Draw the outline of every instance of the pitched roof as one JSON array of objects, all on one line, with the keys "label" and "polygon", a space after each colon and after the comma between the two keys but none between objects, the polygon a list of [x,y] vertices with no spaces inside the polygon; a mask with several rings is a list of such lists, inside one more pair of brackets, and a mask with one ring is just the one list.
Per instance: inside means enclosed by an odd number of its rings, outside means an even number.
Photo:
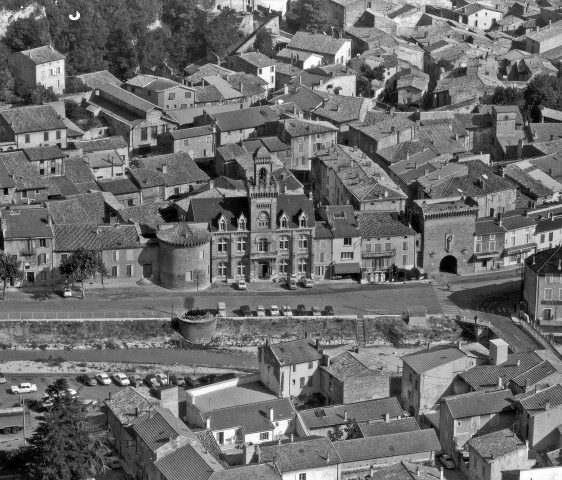
[{"label": "pitched roof", "polygon": [[102,192],[94,192],[73,196],[64,200],[49,202],[48,206],[55,224],[78,224],[82,223],[103,224],[106,218],[106,203]]},{"label": "pitched roof", "polygon": [[23,151],[29,160],[30,161],[38,161],[56,159],[61,159],[65,157],[65,156],[58,146],[45,146],[30,148],[24,148]]},{"label": "pitched roof", "polygon": [[46,63],[53,62],[65,59],[66,56],[55,50],[50,46],[43,46],[18,52],[16,52],[20,54],[31,60],[34,63],[38,65]]},{"label": "pitched roof", "polygon": [[299,412],[303,421],[309,429],[323,428],[347,423],[346,417],[356,422],[378,421],[384,419],[386,414],[393,418],[405,415],[396,397],[388,397],[347,404],[345,405],[329,406],[305,410]]},{"label": "pitched roof", "polygon": [[320,34],[315,34],[307,32],[299,31],[293,37],[287,46],[288,49],[293,49],[324,54],[336,54],[345,44],[351,44],[350,39],[337,39],[328,35]]},{"label": "pitched roof", "polygon": [[41,177],[34,166],[28,161],[23,151],[12,151],[14,152],[0,153],[0,162],[2,162],[15,184],[17,190],[24,190],[48,188],[49,183],[46,177]]},{"label": "pitched roof", "polygon": [[73,142],[75,147],[83,149],[83,153],[88,153],[102,151],[110,151],[123,148],[128,150],[128,145],[125,140],[122,136],[111,136],[102,138],[89,140],[82,140]]},{"label": "pitched roof", "polygon": [[525,443],[515,434],[508,428],[502,430],[472,438],[468,441],[468,445],[473,448],[482,458],[486,463],[490,463],[494,460],[517,451],[526,449]]},{"label": "pitched roof", "polygon": [[299,85],[289,88],[288,93],[280,93],[269,100],[269,102],[275,105],[292,104],[302,110],[309,112],[320,106],[323,100],[328,98],[330,96],[318,90],[314,91],[306,86]]},{"label": "pitched roof", "polygon": [[550,249],[540,251],[529,257],[525,260],[525,264],[535,272],[543,275],[553,273],[560,274],[559,265],[562,260],[562,246],[558,246]]},{"label": "pitched roof", "polygon": [[385,138],[392,134],[409,129],[415,128],[415,123],[408,119],[399,115],[394,116],[390,116],[382,121],[371,124],[362,123],[353,125],[353,128],[361,132],[368,137],[377,140]]},{"label": "pitched roof", "polygon": [[458,419],[508,411],[513,409],[512,392],[508,388],[495,391],[479,392],[474,392],[443,398],[443,401],[449,409],[453,418]]},{"label": "pitched roof", "polygon": [[118,86],[122,84],[121,80],[120,80],[108,71],[106,70],[103,70],[95,72],[87,73],[79,75],[75,77],[81,79],[83,84],[92,89],[99,88],[101,85],[109,83]]},{"label": "pitched roof", "polygon": [[15,134],[31,133],[32,132],[56,130],[66,130],[66,126],[63,120],[54,108],[49,105],[40,105],[38,106],[29,106],[10,109],[0,111],[0,116],[3,117]]},{"label": "pitched roof", "polygon": [[4,210],[1,215],[4,221],[6,229],[4,236],[5,240],[20,238],[53,238],[52,227],[48,225],[48,211],[46,208],[30,209],[18,209],[12,208],[9,210]]},{"label": "pitched roof", "polygon": [[287,119],[280,122],[283,123],[285,132],[291,137],[293,138],[328,132],[336,132],[339,130],[328,122],[318,121],[310,121],[299,119]]},{"label": "pitched roof", "polygon": [[313,439],[279,444],[263,445],[260,449],[262,462],[273,462],[281,473],[310,469],[316,469],[341,463],[341,461],[331,441],[327,438],[315,438]]},{"label": "pitched roof", "polygon": [[169,453],[155,461],[154,465],[161,474],[161,476],[167,480],[207,480],[212,477],[214,473],[222,471],[223,467],[207,452],[190,444],[187,444]]},{"label": "pitched roof", "polygon": [[246,52],[248,53],[243,53],[239,55],[240,59],[241,59],[250,64],[254,66],[259,68],[271,66],[275,65],[275,61],[267,56],[259,52]]},{"label": "pitched roof", "polygon": [[[139,188],[130,178],[126,177],[110,179],[103,179],[98,181],[98,185],[103,192],[109,192],[115,195],[121,195],[135,193],[139,193]],[[134,177],[133,173],[130,174]]]},{"label": "pitched roof", "polygon": [[[152,177],[160,177],[166,186],[170,186],[202,182],[208,180],[209,176],[199,168],[195,162],[188,153],[182,152],[152,156],[139,159],[139,169],[144,169],[151,173]],[[136,169],[130,169],[131,174],[134,175]],[[141,188],[144,188],[146,184],[140,183]],[[167,171],[163,172],[164,166]]]},{"label": "pitched roof", "polygon": [[124,89],[111,84],[103,84],[96,89],[113,99],[115,99],[145,113],[149,112],[155,109],[163,110],[160,107],[137,96],[129,92]]},{"label": "pitched roof", "polygon": [[400,236],[404,236],[415,235],[415,230],[399,219],[399,214],[392,212],[385,212],[381,213],[377,212],[357,212],[356,217],[357,217],[358,227],[361,232],[362,237],[377,237]]},{"label": "pitched roof", "polygon": [[360,423],[358,426],[363,437],[377,437],[392,434],[410,432],[420,430],[420,428],[416,420],[412,417],[407,417],[399,419],[393,420],[387,422],[381,422],[383,421],[376,422]]},{"label": "pitched roof", "polygon": [[440,477],[440,472],[438,468],[434,467],[429,467],[422,464],[404,461],[390,465],[374,470],[372,475],[366,478],[370,480],[434,480]]},{"label": "pitched roof", "polygon": [[148,412],[155,405],[159,405],[159,400],[146,397],[136,389],[129,386],[111,395],[111,399],[105,402],[108,408],[117,418],[122,425],[126,426],[136,421],[140,415]]},{"label": "pitched roof", "polygon": [[423,373],[438,367],[445,365],[449,363],[466,357],[465,353],[457,348],[451,347],[435,347],[428,350],[424,350],[411,354],[406,355],[401,358],[405,364],[406,364],[417,373]]},{"label": "pitched roof", "polygon": [[[169,413],[156,410],[153,415],[149,410],[149,418],[134,425],[134,431],[144,442],[152,452],[169,442],[171,436],[183,436],[193,440],[197,440],[196,436],[187,426],[183,421]],[[212,460],[218,465],[214,459]]]},{"label": "pitched roof", "polygon": [[101,240],[98,234],[98,228],[96,224],[63,224],[53,226],[55,242],[55,251],[62,252],[71,252],[77,250],[82,247],[88,250],[101,250]]},{"label": "pitched roof", "polygon": [[227,131],[254,128],[269,123],[278,121],[280,117],[268,106],[262,106],[260,107],[253,107],[235,111],[210,114],[211,119],[215,122],[222,132]]},{"label": "pitched roof", "polygon": [[211,480],[281,480],[282,476],[276,471],[274,466],[270,464],[251,464],[253,465],[238,466],[234,468],[230,468],[216,472],[212,475]]},{"label": "pitched roof", "polygon": [[333,445],[341,459],[343,463],[358,461],[365,461],[400,456],[412,455],[418,453],[436,451],[442,449],[434,429],[424,429],[415,431],[372,437],[333,442]]},{"label": "pitched roof", "polygon": [[300,339],[271,345],[269,347],[272,353],[281,366],[284,366],[305,363],[322,359],[322,354],[312,345],[308,339]]},{"label": "pitched roof", "polygon": [[562,405],[562,385],[557,384],[521,399],[517,401],[530,416],[534,416],[543,413],[549,409],[558,407]]},{"label": "pitched roof", "polygon": [[362,120],[362,110],[366,100],[362,97],[352,97],[340,95],[336,95],[331,97],[324,103],[313,110],[314,114],[320,118],[324,118],[337,123],[342,123]]},{"label": "pitched roof", "polygon": [[160,209],[167,207],[169,203],[163,202],[156,202],[154,203],[147,203],[140,205],[125,207],[119,212],[120,215],[125,221],[134,222],[139,225],[142,235],[150,235],[155,233],[158,226],[166,223],[160,214]]}]

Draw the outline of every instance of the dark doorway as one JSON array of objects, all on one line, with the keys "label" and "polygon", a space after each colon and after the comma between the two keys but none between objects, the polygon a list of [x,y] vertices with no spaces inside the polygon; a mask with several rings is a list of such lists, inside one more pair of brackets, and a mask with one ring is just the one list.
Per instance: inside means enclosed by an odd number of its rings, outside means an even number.
[{"label": "dark doorway", "polygon": [[444,272],[448,273],[457,274],[457,258],[451,255],[448,255],[441,260],[439,270],[440,272]]},{"label": "dark doorway", "polygon": [[266,279],[268,274],[268,264],[265,262],[262,262],[258,263],[258,278],[262,279]]},{"label": "dark doorway", "polygon": [[35,279],[35,273],[33,272],[26,272],[27,281],[30,283],[34,283]]},{"label": "dark doorway", "polygon": [[152,264],[143,264],[143,277],[146,278],[151,278],[152,276]]}]

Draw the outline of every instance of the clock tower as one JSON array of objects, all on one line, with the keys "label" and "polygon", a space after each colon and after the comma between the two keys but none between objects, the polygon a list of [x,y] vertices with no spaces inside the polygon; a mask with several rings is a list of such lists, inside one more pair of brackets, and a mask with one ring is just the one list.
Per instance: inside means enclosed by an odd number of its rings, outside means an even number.
[{"label": "clock tower", "polygon": [[277,182],[272,174],[273,162],[270,154],[263,146],[254,154],[254,175],[247,181],[248,201],[249,199],[251,228],[252,232],[260,232],[276,230],[277,226],[277,197],[279,193],[279,187]]}]

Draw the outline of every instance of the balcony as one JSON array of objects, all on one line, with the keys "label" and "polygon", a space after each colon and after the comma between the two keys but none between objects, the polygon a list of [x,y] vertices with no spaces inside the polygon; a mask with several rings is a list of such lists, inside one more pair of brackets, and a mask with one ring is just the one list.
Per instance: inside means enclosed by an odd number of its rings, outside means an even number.
[{"label": "balcony", "polygon": [[36,254],[36,250],[32,248],[25,248],[20,251],[20,256],[32,256]]},{"label": "balcony", "polygon": [[390,257],[394,257],[396,254],[396,249],[390,249],[392,250],[387,250],[378,252],[372,251],[362,251],[362,257],[365,258],[375,258]]},{"label": "balcony", "polygon": [[278,253],[278,251],[274,249],[266,251],[258,251],[256,250],[251,252],[251,255],[252,259],[264,259],[268,258],[277,257]]}]

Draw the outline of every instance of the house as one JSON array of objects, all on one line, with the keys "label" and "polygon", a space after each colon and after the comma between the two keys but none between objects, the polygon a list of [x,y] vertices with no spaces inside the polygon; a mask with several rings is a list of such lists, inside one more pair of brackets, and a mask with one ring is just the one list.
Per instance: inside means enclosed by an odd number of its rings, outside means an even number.
[{"label": "house", "polygon": [[562,46],[562,23],[560,21],[553,23],[549,20],[549,24],[541,29],[537,26],[535,31],[527,33],[525,47],[526,51],[536,54],[542,54],[548,51]]},{"label": "house", "polygon": [[472,438],[496,430],[511,427],[515,421],[515,407],[512,399],[513,395],[510,390],[501,389],[494,391],[485,391],[461,394],[442,398],[440,403],[439,418],[439,437],[445,453],[453,457],[457,464],[460,460],[457,455],[464,449],[466,442]]},{"label": "house", "polygon": [[358,226],[361,236],[362,279],[371,283],[377,283],[391,280],[396,275],[399,279],[400,271],[413,269],[416,265],[419,238],[413,228],[403,221],[397,213],[383,212],[357,212]]},{"label": "house", "polygon": [[66,158],[62,151],[56,146],[23,148],[23,151],[28,160],[37,171],[40,176],[48,177],[53,176],[59,176],[64,175],[64,159]]},{"label": "house", "polygon": [[299,31],[293,37],[286,47],[287,50],[295,53],[297,60],[301,56],[308,54],[316,54],[321,56],[323,65],[338,64],[346,65],[351,57],[351,40],[347,39],[338,39],[328,35],[311,33],[303,31]]},{"label": "house", "polygon": [[519,431],[522,439],[528,441],[529,447],[536,450],[545,451],[558,447],[560,437],[558,427],[562,413],[562,385],[558,384],[546,388],[523,393],[516,397],[516,406],[518,410]]},{"label": "house", "polygon": [[55,145],[61,148],[66,148],[67,144],[67,126],[61,117],[53,107],[49,105],[40,105],[15,108],[0,111],[0,142],[8,142],[12,143],[14,149],[20,149],[32,147],[47,146]]},{"label": "house", "polygon": [[489,30],[494,27],[499,20],[501,20],[503,15],[502,11],[489,5],[478,3],[472,3],[453,10],[453,16],[457,19],[458,23],[467,25],[471,28],[477,28],[483,30]]},{"label": "house", "polygon": [[66,81],[68,88],[77,90],[84,89],[94,90],[105,84],[109,83],[119,87],[123,82],[106,70],[101,70],[101,71],[86,73],[67,77]]},{"label": "house", "polygon": [[353,145],[350,138],[350,125],[356,122],[360,122],[364,121],[368,110],[371,106],[372,100],[362,97],[353,97],[338,95],[323,98],[321,104],[314,107],[308,117],[313,120],[327,121],[339,129],[338,139],[338,143]]},{"label": "house", "polygon": [[498,480],[502,479],[502,472],[530,468],[535,464],[535,460],[529,460],[529,447],[509,428],[477,437],[468,440],[469,452],[469,478],[472,480]]},{"label": "house", "polygon": [[336,426],[343,428],[350,422],[363,426],[385,425],[389,423],[397,422],[402,418],[404,414],[397,399],[393,396],[388,398],[380,398],[334,406],[330,406],[298,411],[306,430],[312,435],[328,436],[326,434]]},{"label": "house", "polygon": [[201,86],[196,88],[195,94],[194,107],[204,107],[222,105],[227,105],[231,104],[236,105],[241,109],[245,107],[244,103],[246,99],[246,95],[241,91],[233,87],[223,76],[215,75],[202,77]]},{"label": "house", "polygon": [[123,84],[123,88],[143,99],[166,110],[192,108],[194,104],[195,89],[181,84],[168,78],[145,74],[141,74],[128,80]]},{"label": "house", "polygon": [[153,464],[156,480],[172,480],[177,479],[180,474],[182,479],[186,476],[193,476],[193,471],[197,472],[197,479],[206,480],[216,480],[229,478],[229,476],[223,476],[223,472],[226,472],[220,458],[215,458],[204,445],[193,445],[191,442],[184,444],[185,440],[176,438],[172,435],[172,441],[163,447],[168,450],[164,456],[155,460]]},{"label": "house", "polygon": [[326,65],[313,67],[298,72],[286,83],[304,85],[311,89],[344,96],[356,96],[356,73],[348,69],[345,64],[337,64],[333,65]]},{"label": "house", "polygon": [[503,255],[503,266],[515,266],[520,265],[531,255],[536,251],[535,234],[535,221],[525,215],[518,212],[509,212],[506,214],[499,214],[499,224],[506,229]]},{"label": "house", "polygon": [[96,89],[90,99],[88,109],[96,116],[101,115],[110,124],[112,135],[121,136],[125,139],[129,147],[130,152],[136,155],[145,154],[156,148],[158,135],[175,128],[176,124],[164,114],[164,109],[122,88],[109,84],[104,84]]},{"label": "house", "polygon": [[500,224],[496,218],[492,217],[486,217],[477,220],[475,223],[474,238],[474,257],[472,261],[474,267],[474,271],[493,270],[499,267],[501,260],[502,247],[505,243],[505,238],[506,228]]},{"label": "house", "polygon": [[503,170],[503,174],[509,179],[516,183],[521,192],[531,199],[537,204],[541,204],[545,202],[557,202],[562,191],[562,184],[534,165],[528,160],[523,160],[518,162],[507,165]]},{"label": "house", "polygon": [[258,347],[258,356],[260,379],[264,385],[281,398],[294,397],[304,401],[308,400],[313,401],[314,394],[321,391],[319,365],[322,359],[322,355],[314,345],[312,345],[307,338],[288,342],[262,346]]},{"label": "house", "polygon": [[426,74],[415,68],[411,68],[400,70],[395,76],[395,87],[397,94],[397,104],[409,105],[414,104],[422,105],[425,99],[429,86],[429,75]]},{"label": "house", "polygon": [[242,72],[255,75],[267,82],[267,90],[271,91],[275,89],[276,79],[276,62],[260,52],[249,52],[247,53],[242,53],[239,55],[230,56],[226,58],[227,67],[232,70],[238,72]]},{"label": "house", "polygon": [[312,111],[322,105],[324,101],[331,97],[328,93],[321,91],[314,91],[306,86],[287,84],[279,92],[275,92],[274,96],[268,102],[280,108],[290,105],[288,109],[283,110],[289,114],[287,116],[292,118],[301,117],[311,118]]},{"label": "house", "polygon": [[35,88],[37,84],[41,84],[48,89],[51,88],[55,94],[59,95],[63,93],[65,88],[65,56],[57,51],[49,45],[12,53],[8,57],[8,64],[14,76],[20,94],[26,90]]},{"label": "house", "polygon": [[376,437],[399,433],[412,432],[420,430],[420,427],[415,419],[411,417],[406,417],[402,418],[398,418],[393,420],[388,419],[388,421],[370,422],[358,424],[358,428],[362,437],[364,438],[371,437]]},{"label": "house", "polygon": [[389,478],[392,478],[404,480],[419,480],[417,479],[430,480],[440,478],[441,472],[438,468],[434,467],[421,465],[418,463],[407,461],[403,461],[378,469],[371,469],[369,475],[365,477],[365,480],[385,480]]},{"label": "house", "polygon": [[103,155],[112,155],[116,154],[126,166],[128,166],[129,160],[128,149],[129,151],[128,145],[124,138],[120,136],[110,136],[97,139],[77,141],[72,142],[73,147],[84,155],[95,153]]},{"label": "house", "polygon": [[211,165],[215,155],[215,142],[216,136],[212,126],[208,125],[203,126],[176,130],[161,134],[158,138],[158,145],[164,153],[179,153],[183,152],[188,153],[190,157],[203,167]]},{"label": "house", "polygon": [[350,125],[350,143],[356,146],[368,154],[372,155],[379,150],[388,147],[412,140],[417,137],[416,128],[416,124],[410,120],[400,115],[391,115],[374,123],[361,122]]},{"label": "house", "polygon": [[30,285],[37,285],[41,286],[52,285],[54,264],[53,253],[53,237],[52,221],[47,208],[27,209],[17,209],[12,207],[8,210],[4,210],[0,219],[2,236],[3,250],[7,255],[15,257],[21,264],[21,269],[24,273],[24,278],[21,284],[11,286]]},{"label": "house", "polygon": [[337,144],[334,148],[317,152],[316,156],[313,161],[312,177],[313,189],[316,200],[324,204],[333,205],[342,205],[349,204],[357,211],[400,212],[404,210],[407,197],[389,177],[384,170],[357,148]]},{"label": "house", "polygon": [[355,25],[369,7],[369,10],[375,2],[359,0],[352,0],[348,1],[340,0],[330,0],[327,5],[328,14],[331,23],[340,27],[349,27]]},{"label": "house", "polygon": [[[97,184],[101,191],[112,194],[118,202],[125,206],[131,206],[140,205],[142,201],[141,189],[136,182],[127,176],[119,178],[103,179],[98,180]],[[161,185],[157,185],[156,187],[150,187],[156,190],[151,192],[150,196],[146,190],[144,194],[146,198],[150,197],[158,199],[160,196]]]},{"label": "house", "polygon": [[40,203],[46,201],[48,197],[48,190],[51,185],[48,178],[40,176],[35,167],[28,159],[22,150],[12,152],[0,153],[0,162],[3,166],[0,170],[4,172],[4,178],[2,181],[3,188],[2,193],[3,201],[15,204],[25,204]]},{"label": "house", "polygon": [[85,154],[82,158],[88,164],[96,179],[109,179],[121,177],[125,176],[125,170],[126,166],[122,156],[115,150],[111,152],[93,152]]},{"label": "house", "polygon": [[317,438],[313,437],[291,442],[272,443],[260,447],[256,455],[259,462],[272,463],[275,468],[281,475],[284,480],[306,480],[318,478],[321,476],[322,480],[340,480],[340,465],[341,461],[333,445],[328,438]]},{"label": "house", "polygon": [[549,214],[544,217],[539,217],[536,222],[535,231],[535,242],[537,251],[551,249],[556,245],[560,245],[562,242],[562,217],[555,217],[550,211]]},{"label": "house", "polygon": [[441,397],[453,394],[453,384],[458,374],[464,372],[476,364],[476,360],[457,347],[435,347],[401,357],[403,363],[402,378],[401,400],[403,408],[413,416],[418,417],[421,412],[432,409],[439,401]]},{"label": "house", "polygon": [[[289,76],[291,78],[302,70],[322,65],[323,61],[322,55],[308,52],[299,52],[285,48],[283,48],[276,53],[275,58],[277,61],[276,74],[277,88],[280,88],[287,83],[280,83],[280,73],[283,72],[282,76],[284,77]],[[289,68],[283,69],[282,64]]]}]

